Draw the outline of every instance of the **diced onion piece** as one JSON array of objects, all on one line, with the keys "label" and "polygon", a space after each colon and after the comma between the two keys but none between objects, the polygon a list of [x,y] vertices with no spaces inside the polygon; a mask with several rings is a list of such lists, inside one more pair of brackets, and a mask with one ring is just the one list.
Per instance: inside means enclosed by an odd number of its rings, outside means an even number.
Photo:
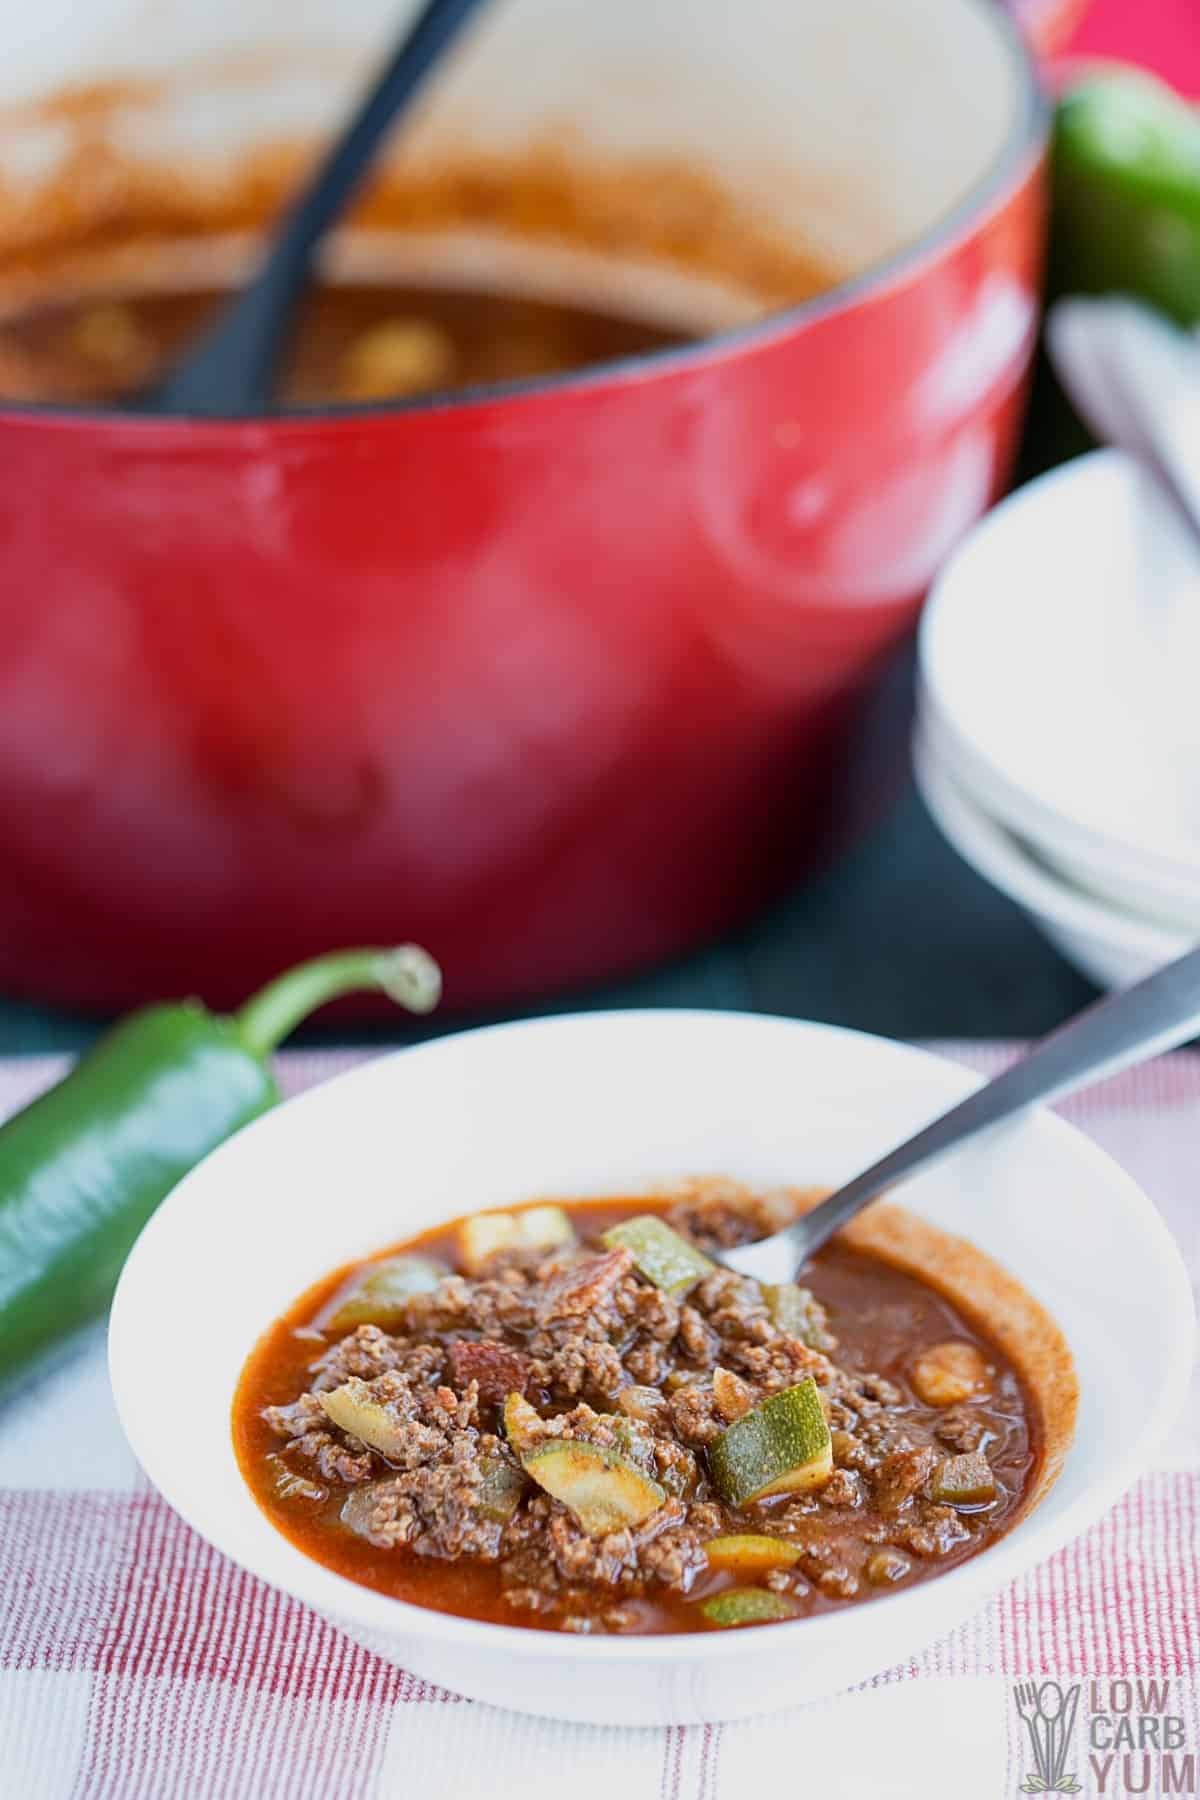
[{"label": "diced onion piece", "polygon": [[468,1275],[476,1276],[489,1259],[501,1252],[550,1250],[575,1243],[575,1232],[564,1208],[551,1205],[541,1205],[514,1212],[478,1213],[464,1220],[459,1229],[459,1252]]},{"label": "diced onion piece", "polygon": [[644,1423],[652,1424],[661,1417],[667,1404],[663,1393],[657,1388],[641,1385],[633,1385],[621,1390],[616,1397],[616,1403],[621,1412]]},{"label": "diced onion piece", "polygon": [[447,384],[453,377],[457,360],[453,341],[440,327],[418,316],[381,321],[353,339],[340,359],[338,370],[338,391],[342,398],[367,401],[432,390]]},{"label": "diced onion piece", "polygon": [[520,1454],[531,1447],[540,1437],[542,1420],[531,1404],[519,1393],[511,1392],[507,1397],[503,1407],[502,1418],[505,1436],[516,1452]]},{"label": "diced onion piece", "polygon": [[588,1536],[599,1537],[640,1523],[665,1502],[665,1490],[632,1462],[615,1451],[580,1440],[551,1439],[523,1456],[524,1469],[546,1492],[569,1508]]},{"label": "diced onion piece", "polygon": [[750,1587],[727,1589],[700,1604],[699,1610],[709,1623],[720,1628],[730,1628],[784,1620],[795,1617],[795,1609],[785,1598],[765,1589]]},{"label": "diced onion piece", "polygon": [[628,1219],[613,1227],[603,1235],[603,1241],[609,1249],[624,1247],[631,1253],[636,1269],[655,1286],[673,1295],[681,1294],[714,1269],[713,1262],[657,1215],[647,1214]]},{"label": "diced onion piece", "polygon": [[385,1328],[400,1321],[406,1302],[415,1294],[433,1290],[449,1272],[445,1266],[423,1256],[403,1254],[366,1265],[358,1274],[353,1286],[321,1320],[323,1328],[342,1330],[365,1324],[374,1324]]},{"label": "diced onion piece", "polygon": [[953,1506],[975,1507],[988,1504],[996,1498],[997,1488],[994,1474],[985,1455],[977,1451],[946,1458],[938,1466],[933,1475],[930,1486],[930,1496],[934,1501]]},{"label": "diced onion piece", "polygon": [[989,1390],[991,1370],[982,1352],[973,1344],[959,1340],[949,1340],[920,1353],[912,1366],[912,1384],[920,1399],[927,1405],[942,1407],[960,1403]]},{"label": "diced onion piece", "polygon": [[704,1546],[709,1568],[737,1573],[752,1574],[795,1565],[802,1551],[793,1543],[766,1535],[746,1534],[720,1537],[708,1541]]},{"label": "diced onion piece", "polygon": [[79,312],[71,323],[69,338],[71,350],[120,379],[131,379],[152,367],[155,353],[154,342],[131,307],[116,302],[92,305]]},{"label": "diced onion piece", "polygon": [[864,1566],[864,1574],[869,1582],[877,1586],[890,1586],[901,1580],[910,1572],[911,1564],[905,1556],[891,1547],[885,1547],[869,1555]]},{"label": "diced onion piece", "polygon": [[748,1383],[734,1373],[718,1365],[713,1370],[712,1383],[716,1408],[722,1419],[730,1423],[744,1416],[753,1406],[754,1394]]},{"label": "diced onion piece", "polygon": [[767,1399],[726,1429],[708,1449],[710,1473],[718,1494],[728,1505],[741,1506],[781,1493],[804,1491],[822,1486],[834,1472],[830,1432],[816,1383],[810,1378]]},{"label": "diced onion piece", "polygon": [[333,1423],[385,1457],[399,1455],[403,1446],[405,1424],[384,1404],[373,1396],[367,1383],[358,1378],[352,1378],[339,1387],[318,1396],[322,1408]]},{"label": "diced onion piece", "polygon": [[282,1500],[303,1500],[315,1503],[322,1502],[328,1498],[328,1489],[290,1469],[281,1456],[273,1455],[265,1459],[274,1466],[273,1484],[276,1497]]}]

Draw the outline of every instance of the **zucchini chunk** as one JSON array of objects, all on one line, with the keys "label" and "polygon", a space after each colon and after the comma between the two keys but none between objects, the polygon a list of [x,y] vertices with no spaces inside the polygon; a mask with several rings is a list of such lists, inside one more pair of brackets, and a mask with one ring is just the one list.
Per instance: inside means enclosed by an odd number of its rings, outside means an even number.
[{"label": "zucchini chunk", "polygon": [[369,1323],[385,1328],[399,1322],[406,1302],[415,1294],[430,1291],[451,1271],[445,1266],[423,1256],[404,1254],[366,1265],[351,1288],[321,1320],[322,1328],[341,1330]]},{"label": "zucchini chunk", "polygon": [[480,1465],[483,1472],[483,1480],[478,1499],[478,1511],[490,1521],[505,1524],[514,1514],[528,1484],[524,1471],[508,1457],[502,1454],[481,1456]]},{"label": "zucchini chunk", "polygon": [[586,1534],[596,1538],[640,1523],[664,1503],[666,1491],[631,1461],[615,1451],[580,1440],[550,1439],[521,1457],[524,1469],[545,1491],[568,1507]]},{"label": "zucchini chunk", "polygon": [[832,1348],[834,1341],[825,1327],[823,1311],[811,1291],[792,1282],[775,1285],[764,1284],[763,1292],[770,1318],[777,1328],[798,1338],[809,1348],[822,1351]]},{"label": "zucchini chunk", "polygon": [[796,1616],[794,1607],[784,1598],[766,1589],[748,1587],[724,1590],[701,1604],[699,1610],[710,1624],[723,1628],[730,1628],[789,1619]]},{"label": "zucchini chunk", "polygon": [[502,1420],[505,1436],[516,1453],[520,1455],[536,1443],[542,1421],[535,1409],[519,1392],[509,1392],[502,1411]]},{"label": "zucchini chunk", "polygon": [[977,1451],[946,1458],[940,1463],[934,1473],[930,1487],[930,1496],[934,1501],[953,1506],[981,1506],[996,1499],[997,1489],[995,1477],[985,1455]]},{"label": "zucchini chunk", "polygon": [[647,1214],[624,1221],[604,1233],[602,1241],[609,1250],[624,1247],[631,1252],[636,1269],[655,1286],[672,1295],[680,1295],[717,1266],[657,1215]]},{"label": "zucchini chunk", "polygon": [[624,1416],[608,1415],[605,1420],[613,1434],[617,1451],[629,1461],[653,1475],[656,1468],[653,1434],[649,1428],[639,1421]]},{"label": "zucchini chunk", "polygon": [[747,1534],[716,1537],[703,1545],[710,1568],[737,1573],[753,1574],[793,1565],[800,1559],[801,1551],[798,1546],[785,1540],[765,1535]]},{"label": "zucchini chunk", "polygon": [[318,1396],[322,1409],[333,1423],[385,1457],[400,1455],[404,1443],[405,1425],[385,1405],[371,1394],[368,1384],[359,1378],[352,1377],[344,1384]]},{"label": "zucchini chunk", "polygon": [[823,1485],[833,1473],[832,1442],[820,1396],[812,1376],[768,1398],[725,1430],[708,1449],[710,1473],[720,1498],[730,1505],[741,1506],[778,1494],[809,1490]]},{"label": "zucchini chunk", "polygon": [[575,1233],[567,1214],[561,1206],[540,1205],[514,1212],[487,1212],[475,1214],[463,1221],[459,1229],[459,1253],[467,1275],[476,1276],[491,1257],[503,1251],[549,1250],[575,1243]]}]

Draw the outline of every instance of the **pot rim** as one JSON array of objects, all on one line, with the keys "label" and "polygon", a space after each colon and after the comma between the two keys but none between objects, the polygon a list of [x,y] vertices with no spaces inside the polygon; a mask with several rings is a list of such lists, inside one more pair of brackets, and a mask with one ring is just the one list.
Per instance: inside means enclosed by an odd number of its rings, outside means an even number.
[{"label": "pot rim", "polygon": [[124,406],[78,406],[49,402],[0,402],[0,421],[53,421],[61,426],[109,424],[151,430],[258,431],[283,427],[292,433],[331,423],[378,421],[400,415],[456,412],[548,394],[570,393],[682,372],[733,355],[762,348],[801,329],[881,297],[916,276],[969,235],[971,227],[982,222],[1001,199],[1015,191],[1048,143],[1051,107],[1033,52],[1008,8],[974,1],[985,13],[1016,78],[1016,105],[1005,139],[990,167],[952,206],[910,242],[828,288],[751,323],[711,334],[695,341],[638,352],[577,369],[470,385],[447,393],[358,402],[340,401],[238,417],[183,411],[149,415]]}]

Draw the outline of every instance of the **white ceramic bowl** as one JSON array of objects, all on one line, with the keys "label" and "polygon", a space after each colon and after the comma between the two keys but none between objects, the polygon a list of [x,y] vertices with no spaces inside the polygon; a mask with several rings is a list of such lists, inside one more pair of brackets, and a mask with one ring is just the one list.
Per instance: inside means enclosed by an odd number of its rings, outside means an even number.
[{"label": "white ceramic bowl", "polygon": [[916,785],[935,823],[958,854],[988,882],[1020,905],[1041,932],[1069,962],[1102,988],[1119,988],[1129,985],[1187,951],[1200,933],[1182,931],[1105,902],[1077,888],[988,813],[956,778],[960,763],[927,716],[921,716],[914,739],[913,764]]},{"label": "white ceramic bowl", "polygon": [[234,1461],[229,1408],[241,1367],[258,1335],[304,1287],[334,1266],[456,1213],[536,1195],[591,1195],[699,1172],[725,1172],[753,1183],[838,1181],[974,1087],[972,1074],[908,1047],[825,1026],[748,1015],[664,1011],[566,1016],[464,1033],[374,1061],[287,1104],[242,1132],[188,1176],[151,1220],[128,1261],[113,1308],[109,1361],[121,1420],[147,1473],[185,1520],[246,1569],[311,1605],[384,1656],[445,1687],[507,1707],[582,1721],[646,1724],[748,1715],[833,1691],[894,1663],[971,1613],[988,1594],[1083,1530],[1138,1476],[1179,1410],[1190,1368],[1193,1328],[1191,1293],[1177,1250],[1147,1198],[1103,1153],[1056,1117],[1034,1114],[907,1187],[905,1203],[937,1224],[965,1233],[1015,1272],[1057,1318],[1076,1356],[1082,1391],[1077,1435],[1058,1483],[1032,1514],[985,1554],[922,1585],[835,1614],[756,1630],[687,1636],[595,1639],[473,1622],[404,1604],[345,1580],[297,1551],[256,1507]]},{"label": "white ceramic bowl", "polygon": [[1121,453],[1104,451],[1077,460],[1019,490],[989,515],[950,559],[933,589],[921,626],[919,659],[922,705],[954,752],[954,776],[984,810],[1034,845],[1051,865],[1102,899],[1200,934],[1200,737],[1194,694],[1196,659],[1200,652],[1200,563],[1169,512],[1148,493],[1144,479]]}]

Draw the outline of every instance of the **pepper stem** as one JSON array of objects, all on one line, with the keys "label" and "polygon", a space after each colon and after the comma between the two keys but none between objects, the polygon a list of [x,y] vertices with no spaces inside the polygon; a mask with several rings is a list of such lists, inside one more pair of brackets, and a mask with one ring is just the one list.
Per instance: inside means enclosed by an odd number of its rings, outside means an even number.
[{"label": "pepper stem", "polygon": [[261,1059],[275,1049],[309,1014],[335,998],[356,991],[380,991],[413,1013],[427,1013],[436,1006],[441,994],[441,971],[431,955],[417,945],[408,944],[397,947],[354,949],[329,953],[290,969],[259,991],[235,1014],[234,1023],[246,1048]]}]

